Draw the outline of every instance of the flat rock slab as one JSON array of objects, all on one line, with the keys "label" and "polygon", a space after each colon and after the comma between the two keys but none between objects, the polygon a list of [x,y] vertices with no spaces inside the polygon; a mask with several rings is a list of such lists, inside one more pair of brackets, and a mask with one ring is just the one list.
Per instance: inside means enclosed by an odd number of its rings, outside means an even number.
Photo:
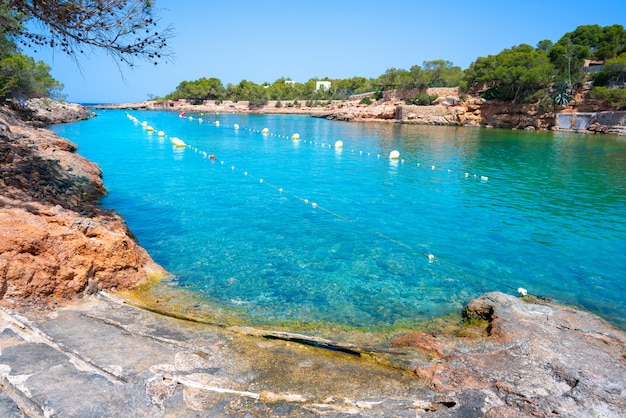
[{"label": "flat rock slab", "polygon": [[50,311],[0,309],[0,416],[63,417],[112,416],[163,417],[184,416],[264,417],[273,416],[309,417],[319,416],[342,417],[523,417],[527,416],[626,417],[626,334],[593,315],[557,305],[534,303],[499,293],[488,293],[468,305],[466,313],[489,321],[488,335],[481,338],[437,337],[418,332],[398,339],[405,346],[369,351],[300,335],[233,327],[223,327],[176,319],[133,307],[113,297],[102,294]]},{"label": "flat rock slab", "polygon": [[307,416],[355,414],[363,416],[415,416],[416,403],[428,407],[430,398],[437,402],[435,393],[409,371],[382,365],[350,354],[338,353],[292,342],[244,335],[207,325],[178,320],[109,301],[93,299],[44,314],[29,314],[0,311],[0,375],[4,383],[0,406],[1,416],[22,416],[17,404],[31,416],[52,416],[75,417],[98,416]]}]

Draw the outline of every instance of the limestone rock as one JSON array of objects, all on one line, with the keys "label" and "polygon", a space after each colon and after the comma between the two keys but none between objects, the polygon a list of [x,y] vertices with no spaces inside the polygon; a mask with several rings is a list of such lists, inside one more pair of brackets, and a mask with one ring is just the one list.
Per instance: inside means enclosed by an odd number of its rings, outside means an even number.
[{"label": "limestone rock", "polygon": [[[464,313],[467,317],[489,319],[489,338],[471,343],[460,339],[452,347],[449,339],[443,340],[438,350],[444,354],[430,364],[416,367],[415,373],[439,393],[456,393],[452,399],[463,397],[466,392],[480,390],[500,400],[482,411],[487,416],[553,416],[583,417],[592,416],[615,417],[623,416],[626,410],[626,334],[592,314],[535,300],[527,302],[531,297],[518,298],[495,292],[486,294],[468,304]],[[436,346],[430,338],[427,345],[430,351],[437,351]],[[417,342],[423,346],[423,338]]]},{"label": "limestone rock", "polygon": [[117,214],[103,210],[96,205],[97,201],[105,192],[99,167],[75,153],[76,145],[48,131],[19,121],[20,113],[2,107],[0,114],[0,150],[0,298],[21,301],[67,299],[83,294],[91,294],[101,289],[130,288],[152,275],[166,274],[138,244],[122,218]]}]

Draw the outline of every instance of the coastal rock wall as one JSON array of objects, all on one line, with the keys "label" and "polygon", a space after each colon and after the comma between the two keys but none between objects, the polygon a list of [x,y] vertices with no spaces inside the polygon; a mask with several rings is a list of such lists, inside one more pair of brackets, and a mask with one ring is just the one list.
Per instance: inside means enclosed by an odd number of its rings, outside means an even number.
[{"label": "coastal rock wall", "polygon": [[[26,114],[27,123],[22,123],[23,113],[13,107],[0,109],[0,299],[20,301],[67,299],[78,294],[113,288],[129,288],[152,276],[166,273],[153,262],[145,250],[140,247],[120,216],[97,207],[96,202],[105,192],[99,167],[75,153],[77,146],[45,129],[33,127],[31,116],[38,113],[37,109],[30,109]],[[69,119],[85,117],[83,111]]]},{"label": "coastal rock wall", "polygon": [[581,132],[592,132],[624,135],[626,132],[626,111],[602,111],[598,112],[563,112],[556,115],[556,128],[559,130]]}]

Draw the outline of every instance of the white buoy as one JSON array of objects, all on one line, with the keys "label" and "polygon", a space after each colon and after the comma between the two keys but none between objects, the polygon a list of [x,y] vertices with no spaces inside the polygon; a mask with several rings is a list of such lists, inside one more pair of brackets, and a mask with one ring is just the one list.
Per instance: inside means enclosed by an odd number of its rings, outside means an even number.
[{"label": "white buoy", "polygon": [[432,254],[429,254],[428,256],[429,262],[433,262],[435,258],[436,257]]},{"label": "white buoy", "polygon": [[317,206],[318,205],[314,202],[311,204],[313,208],[316,208]]},{"label": "white buoy", "polygon": [[158,131],[158,136],[160,137],[164,137],[165,135],[164,131]]},{"label": "white buoy", "polygon": [[219,121],[215,121],[215,126],[220,126],[220,122]]},{"label": "white buoy", "polygon": [[339,140],[337,140],[334,145],[335,148],[343,148],[343,141]]},{"label": "white buoy", "polygon": [[204,119],[200,118],[198,119],[199,123],[202,123],[204,121],[202,120]]},{"label": "white buoy", "polygon": [[148,126],[148,122],[147,121],[143,121],[145,122],[142,122],[142,127],[147,127]]},{"label": "white buoy", "polygon": [[400,152],[396,150],[392,150],[389,155],[389,159],[399,159],[400,155]]},{"label": "white buoy", "polygon": [[300,137],[299,133],[294,133],[291,138],[292,140],[296,141],[300,139]]},{"label": "white buoy", "polygon": [[264,128],[262,131],[262,134],[267,135],[269,133],[269,129],[268,128]]},{"label": "white buoy", "polygon": [[435,165],[432,165],[431,168],[433,170],[435,170],[436,166],[435,168]]},{"label": "white buoy", "polygon": [[188,120],[192,121],[194,119],[192,118],[194,117],[190,116],[189,115]]},{"label": "white buoy", "polygon": [[172,137],[171,140],[172,144],[176,147],[185,147],[186,145],[184,141],[176,137]]},{"label": "white buoy", "polygon": [[488,181],[488,176],[481,176],[481,180],[484,181]]},{"label": "white buoy", "polygon": [[262,183],[263,183],[263,179],[259,179],[259,182]]},{"label": "white buoy", "polygon": [[239,129],[239,125],[238,124],[234,124],[234,128],[235,130]]},{"label": "white buoy", "polygon": [[522,296],[526,296],[527,294],[527,290],[525,288],[521,288],[521,287],[517,289],[518,293]]}]

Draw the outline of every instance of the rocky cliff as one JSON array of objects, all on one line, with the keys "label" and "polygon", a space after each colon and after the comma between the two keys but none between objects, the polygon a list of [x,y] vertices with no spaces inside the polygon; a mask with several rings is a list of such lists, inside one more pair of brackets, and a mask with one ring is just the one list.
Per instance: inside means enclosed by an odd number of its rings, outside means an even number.
[{"label": "rocky cliff", "polygon": [[[417,124],[462,126],[475,126],[499,128],[536,130],[572,130],[590,133],[626,134],[626,111],[614,111],[604,103],[591,99],[586,94],[580,94],[565,107],[543,109],[537,104],[518,104],[487,101],[481,98],[468,95],[461,95],[458,88],[438,88],[428,90],[428,94],[440,96],[429,106],[406,105],[403,95],[389,93],[385,95],[384,101],[366,105],[350,102],[329,105],[322,111],[316,110],[315,116],[324,117],[334,120],[353,121],[376,120],[391,120],[404,123]],[[589,122],[582,126],[559,125],[560,115],[574,115],[581,112],[590,113]]]},{"label": "rocky cliff", "polygon": [[76,145],[40,127],[45,124],[83,119],[90,116],[90,112],[79,106],[48,102],[35,101],[31,102],[13,102],[0,108],[0,299],[7,301],[26,301],[67,299],[83,293],[93,293],[100,289],[129,288],[153,275],[160,275],[165,273],[139,245],[120,216],[97,207],[98,200],[105,192],[99,167],[75,153]]}]

